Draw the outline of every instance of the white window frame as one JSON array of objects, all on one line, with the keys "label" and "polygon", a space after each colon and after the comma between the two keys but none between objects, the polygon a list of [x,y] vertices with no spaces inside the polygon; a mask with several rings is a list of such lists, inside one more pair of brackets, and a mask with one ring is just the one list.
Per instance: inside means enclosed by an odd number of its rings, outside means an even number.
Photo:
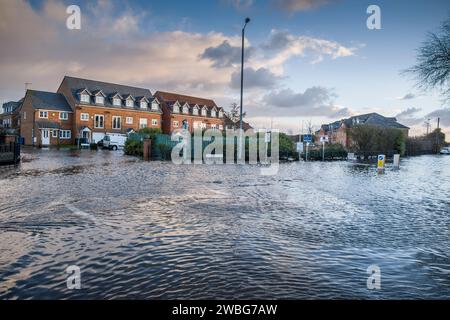
[{"label": "white window frame", "polygon": [[39,118],[42,119],[48,119],[48,111],[39,111]]},{"label": "white window frame", "polygon": [[53,129],[52,132],[52,137],[54,138],[58,138],[58,133],[56,129]]},{"label": "white window frame", "polygon": [[80,97],[80,102],[85,103],[90,103],[90,96],[87,94],[81,94]]},{"label": "white window frame", "polygon": [[[94,128],[99,129],[104,129],[105,123],[105,116],[100,114],[96,114],[95,116],[94,114]],[[102,120],[101,122],[102,126],[98,126],[96,125],[100,123],[100,122],[99,120],[97,124],[97,117],[101,118]]]},{"label": "white window frame", "polygon": [[219,130],[223,130],[223,125],[220,125],[218,126]]},{"label": "white window frame", "polygon": [[158,122],[159,123],[157,119],[152,119],[152,126],[158,126]]},{"label": "white window frame", "polygon": [[[112,129],[115,130],[119,130],[121,129],[121,125],[122,121],[121,120],[121,116],[112,116]],[[117,121],[118,119],[118,123]]]},{"label": "white window frame", "polygon": [[122,100],[119,98],[113,98],[113,105],[116,106],[121,106],[122,104]]},{"label": "white window frame", "polygon": [[23,120],[27,120],[26,119],[27,114],[25,110],[23,113]]},{"label": "white window frame", "polygon": [[145,101],[141,101],[140,104],[140,108],[143,109],[147,109],[148,107],[148,103]]},{"label": "white window frame", "polygon": [[134,103],[133,99],[130,98],[126,100],[126,107],[130,107],[130,108],[134,107]]},{"label": "white window frame", "polygon": [[199,115],[199,111],[198,108],[194,108],[193,111],[193,115],[197,115],[198,116]]},{"label": "white window frame", "polygon": [[68,140],[71,139],[71,130],[59,130],[59,135],[60,139],[64,140]]},{"label": "white window frame", "polygon": [[216,111],[215,110],[211,110],[211,117],[216,117],[217,115]]},{"label": "white window frame", "polygon": [[203,116],[207,116],[207,109],[205,108],[203,108],[201,114]]},{"label": "white window frame", "polygon": [[[69,116],[68,112],[60,112],[59,115],[59,119],[62,120],[68,120]],[[65,115],[65,117],[62,116]]]},{"label": "white window frame", "polygon": [[90,116],[89,113],[81,113],[80,116],[80,121],[89,121]]},{"label": "white window frame", "polygon": [[189,106],[188,108],[185,104],[182,108],[182,113],[185,114],[189,114]]},{"label": "white window frame", "polygon": [[98,96],[96,96],[95,99],[95,103],[98,104],[104,105],[104,97],[100,95]]},{"label": "white window frame", "polygon": [[179,121],[175,120],[174,122],[173,120],[173,127],[178,128],[179,126]]},{"label": "white window frame", "polygon": [[140,118],[139,121],[139,128],[142,129],[147,128],[148,126],[148,119],[146,118]]},{"label": "white window frame", "polygon": [[134,120],[133,117],[126,117],[126,124],[133,124]]},{"label": "white window frame", "polygon": [[223,118],[223,114],[224,115],[223,111],[219,111],[219,118]]},{"label": "white window frame", "polygon": [[151,110],[157,111],[158,109],[159,111],[159,104],[156,102],[152,102],[151,106]]},{"label": "white window frame", "polygon": [[175,104],[174,106],[173,104],[173,113],[180,113],[180,107],[179,106]]}]

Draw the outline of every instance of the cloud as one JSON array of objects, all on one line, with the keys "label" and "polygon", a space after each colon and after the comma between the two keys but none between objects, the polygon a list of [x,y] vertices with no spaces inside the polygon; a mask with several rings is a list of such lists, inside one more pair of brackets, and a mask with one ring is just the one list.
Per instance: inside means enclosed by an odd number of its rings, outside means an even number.
[{"label": "cloud", "polygon": [[423,110],[419,108],[411,107],[413,108],[408,108],[395,116],[398,121],[403,124],[409,126],[417,125],[423,121],[423,117],[418,117],[416,114]]},{"label": "cloud", "polygon": [[317,8],[321,6],[326,5],[332,2],[334,2],[334,0],[273,0],[277,7],[284,11],[291,13],[294,13],[300,11],[305,11]]},{"label": "cloud", "polygon": [[[233,65],[237,65],[241,63],[241,46],[232,46],[227,39],[219,45],[214,47],[207,47],[204,51],[200,56],[201,59],[205,59],[209,60],[213,62],[212,66],[216,68],[232,67]],[[245,57],[246,61],[253,55],[254,49],[250,47],[246,48]]]},{"label": "cloud", "polygon": [[255,0],[224,0],[227,4],[232,6],[238,10],[248,9],[249,8],[253,5],[254,1]]},{"label": "cloud", "polygon": [[[268,70],[264,68],[260,68],[256,70],[252,68],[245,68],[244,73],[244,85],[246,89],[255,89],[253,88],[268,89],[274,87],[281,78]],[[236,89],[240,88],[241,80],[241,75],[240,71],[237,71],[232,74],[231,79],[231,87]]]},{"label": "cloud", "polygon": [[425,116],[425,118],[435,119],[440,118],[440,124],[445,127],[450,127],[450,108],[441,108],[443,109],[438,109],[433,111]]},{"label": "cloud", "polygon": [[330,89],[318,86],[307,88],[304,92],[295,92],[291,89],[284,89],[271,92],[264,96],[262,103],[264,107],[259,110],[256,110],[256,114],[260,113],[265,114],[274,114],[280,116],[296,116],[300,117],[309,116],[326,117],[331,119],[344,117],[351,114],[349,108],[338,106],[333,103],[333,100],[338,96]]},{"label": "cloud", "polygon": [[346,47],[334,41],[309,37],[305,36],[294,35],[285,30],[272,30],[268,40],[261,46],[265,59],[265,66],[269,68],[271,67],[277,69],[282,73],[282,67],[285,62],[293,57],[306,56],[310,57],[310,62],[313,64],[323,61],[325,57],[329,57],[334,60],[355,55],[356,48],[352,48]]},{"label": "cloud", "polygon": [[401,97],[398,97],[397,100],[410,100],[416,98],[416,95],[411,93],[407,93],[407,94]]}]

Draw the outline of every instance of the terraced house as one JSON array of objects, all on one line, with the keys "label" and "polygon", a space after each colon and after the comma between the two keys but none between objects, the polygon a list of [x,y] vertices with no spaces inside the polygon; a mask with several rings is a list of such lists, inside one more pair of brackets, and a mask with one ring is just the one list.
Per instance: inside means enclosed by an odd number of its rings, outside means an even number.
[{"label": "terraced house", "polygon": [[217,106],[217,105],[213,100],[160,91],[158,91],[154,94],[161,103],[163,114],[163,122],[162,129],[164,134],[171,134],[174,130],[181,129],[188,129],[191,133],[195,129],[210,129],[223,130],[225,115],[223,108]]},{"label": "terraced house", "polygon": [[86,139],[89,142],[95,143],[102,139],[106,133],[119,133],[124,134],[144,128],[161,128],[162,113],[159,101],[151,94],[150,90],[146,89],[65,76],[57,92],[63,94],[66,98],[74,114],[74,119],[72,129],[75,136]]}]

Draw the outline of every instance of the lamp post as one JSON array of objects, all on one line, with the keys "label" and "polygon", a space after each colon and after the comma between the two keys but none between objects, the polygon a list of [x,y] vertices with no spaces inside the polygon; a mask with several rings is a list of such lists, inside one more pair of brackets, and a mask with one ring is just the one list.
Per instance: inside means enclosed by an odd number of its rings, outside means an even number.
[{"label": "lamp post", "polygon": [[243,121],[243,91],[244,71],[244,49],[245,29],[247,25],[250,21],[250,18],[246,17],[244,26],[242,30],[242,43],[241,64],[241,81],[240,102],[240,136],[239,155],[239,159],[241,159],[242,155],[242,141]]}]

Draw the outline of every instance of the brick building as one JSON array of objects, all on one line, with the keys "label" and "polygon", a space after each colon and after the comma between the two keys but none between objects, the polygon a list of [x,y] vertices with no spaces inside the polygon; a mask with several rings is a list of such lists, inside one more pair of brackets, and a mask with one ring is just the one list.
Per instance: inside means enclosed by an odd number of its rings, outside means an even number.
[{"label": "brick building", "polygon": [[160,91],[155,92],[156,97],[161,103],[163,114],[163,123],[162,127],[163,133],[168,134],[175,130],[184,128],[189,130],[192,133],[195,128],[208,129],[224,130],[224,118],[225,116],[223,108],[217,106],[213,100]]}]

